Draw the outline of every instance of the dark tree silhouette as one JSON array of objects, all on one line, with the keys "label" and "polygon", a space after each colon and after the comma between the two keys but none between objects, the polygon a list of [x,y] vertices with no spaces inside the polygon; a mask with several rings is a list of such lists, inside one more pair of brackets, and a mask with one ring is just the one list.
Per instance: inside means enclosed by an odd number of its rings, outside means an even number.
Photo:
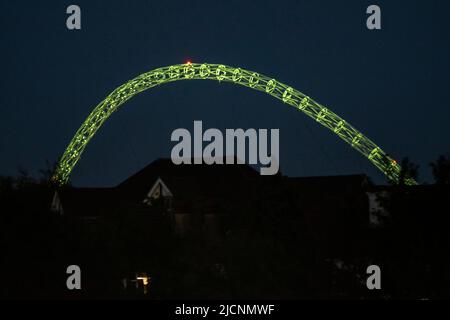
[{"label": "dark tree silhouette", "polygon": [[419,166],[411,161],[408,157],[406,157],[402,159],[401,164],[401,168],[400,175],[398,181],[390,181],[391,184],[397,185],[404,186],[407,178],[411,178],[415,180],[417,180],[419,175],[418,173]]},{"label": "dark tree silhouette", "polygon": [[448,155],[443,155],[439,156],[437,160],[434,162],[430,163],[430,164],[435,181],[436,184],[443,185],[448,185],[450,182],[450,154],[446,154]]},{"label": "dark tree silhouette", "polygon": [[39,170],[40,174],[39,183],[42,185],[51,186],[55,186],[55,182],[52,179],[52,177],[55,172],[58,165],[58,161],[53,162],[53,163],[47,159],[45,168]]}]

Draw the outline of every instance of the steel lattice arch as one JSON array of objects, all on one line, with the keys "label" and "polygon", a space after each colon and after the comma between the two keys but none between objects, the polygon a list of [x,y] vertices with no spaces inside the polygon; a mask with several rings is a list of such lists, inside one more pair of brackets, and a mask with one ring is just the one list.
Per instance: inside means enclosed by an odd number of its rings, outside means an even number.
[{"label": "steel lattice arch", "polygon": [[[327,108],[295,89],[274,79],[255,72],[219,64],[199,63],[188,63],[159,68],[142,74],[117,88],[96,106],[78,130],[60,159],[53,178],[60,186],[67,183],[72,171],[90,140],[108,118],[115,111],[129,99],[141,92],[162,84],[183,80],[204,79],[229,82],[245,86],[268,94],[297,109],[327,128],[363,155],[389,179],[395,182],[399,182],[401,169],[398,163],[373,142],[343,119]],[[404,184],[411,185],[418,184],[412,179],[407,177]]]}]

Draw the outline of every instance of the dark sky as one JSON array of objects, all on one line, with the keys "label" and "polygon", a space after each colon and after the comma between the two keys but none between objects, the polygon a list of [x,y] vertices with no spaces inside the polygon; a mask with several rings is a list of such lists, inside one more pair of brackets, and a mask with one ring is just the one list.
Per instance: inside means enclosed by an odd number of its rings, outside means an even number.
[{"label": "dark sky", "polygon": [[[348,121],[397,159],[408,156],[421,166],[421,181],[431,181],[429,162],[450,150],[449,109],[450,0],[398,1],[209,1],[202,2],[184,1],[5,1],[0,2],[1,77],[0,114],[0,174],[15,174],[19,165],[34,174],[45,165],[45,160],[55,161],[93,107],[118,86],[137,75],[161,66],[182,63],[186,61],[218,63],[246,68],[275,78],[309,95]],[[156,158],[170,156],[170,134],[176,127],[192,128],[193,120],[203,120],[204,128],[280,128],[281,170],[290,176],[367,173],[376,181],[383,182],[382,176],[369,162],[334,135],[301,113],[266,95],[243,87],[212,81],[185,81],[159,87],[143,93],[131,100],[109,119],[88,146],[72,177],[74,185],[95,186],[114,185]],[[66,6],[77,3],[82,9],[82,31],[66,30]],[[382,9],[382,31],[369,31],[366,27],[366,7],[377,3]]]}]

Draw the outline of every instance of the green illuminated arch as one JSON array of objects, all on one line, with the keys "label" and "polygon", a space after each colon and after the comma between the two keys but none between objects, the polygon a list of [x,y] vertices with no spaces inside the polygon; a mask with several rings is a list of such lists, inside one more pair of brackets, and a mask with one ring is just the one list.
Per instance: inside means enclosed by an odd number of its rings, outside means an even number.
[{"label": "green illuminated arch", "polygon": [[[252,71],[223,65],[203,63],[186,63],[188,64],[175,65],[159,68],[140,75],[117,88],[100,103],[94,109],[78,130],[59,161],[57,169],[53,177],[54,181],[62,185],[67,182],[72,171],[90,140],[110,115],[129,99],[141,92],[159,85],[180,80],[203,79],[231,82],[264,92],[294,107],[329,129],[355,149],[361,153],[391,180],[398,181],[401,169],[397,162],[388,156],[383,150],[348,123],[330,110],[297,90],[276,80]],[[406,179],[406,184],[411,185],[418,184],[412,179]]]}]

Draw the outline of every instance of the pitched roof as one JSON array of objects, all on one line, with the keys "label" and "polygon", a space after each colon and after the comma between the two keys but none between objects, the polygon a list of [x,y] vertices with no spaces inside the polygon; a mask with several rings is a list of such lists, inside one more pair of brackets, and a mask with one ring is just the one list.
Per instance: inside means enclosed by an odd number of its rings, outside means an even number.
[{"label": "pitched roof", "polygon": [[127,179],[116,187],[122,191],[131,198],[138,199],[143,199],[147,194],[159,177],[165,183],[173,194],[176,199],[197,197],[208,198],[223,194],[227,194],[234,188],[239,188],[239,185],[245,182],[259,178],[259,173],[248,165],[244,164],[225,165],[211,164],[184,164],[176,165],[169,159],[158,159]]},{"label": "pitched roof", "polygon": [[176,165],[169,159],[157,159],[124,181],[114,188],[65,188],[58,191],[63,208],[65,214],[85,217],[110,215],[121,209],[144,207],[142,202],[159,178],[167,185],[174,197],[175,210],[186,213],[192,212],[194,207],[200,204],[202,208],[217,208],[223,206],[232,199],[237,202],[243,199],[250,188],[254,189],[256,181],[260,176],[258,172],[246,164],[222,165],[212,164],[188,165],[184,164]]}]

